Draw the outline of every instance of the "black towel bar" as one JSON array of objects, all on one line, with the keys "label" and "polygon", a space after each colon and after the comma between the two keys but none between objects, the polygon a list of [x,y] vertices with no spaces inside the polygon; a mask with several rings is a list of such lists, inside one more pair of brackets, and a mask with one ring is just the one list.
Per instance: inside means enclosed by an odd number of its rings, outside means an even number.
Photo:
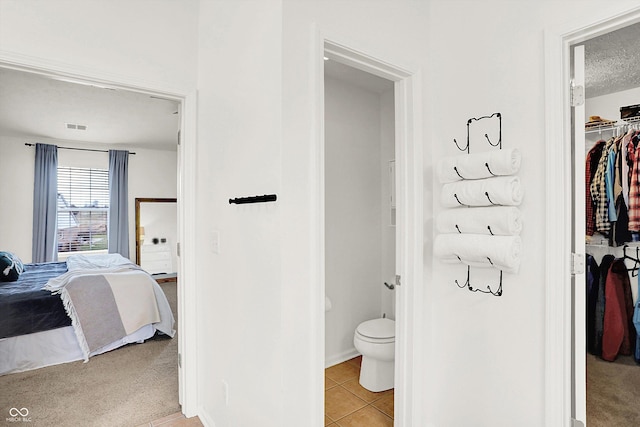
[{"label": "black towel bar", "polygon": [[229,199],[229,204],[242,204],[255,203],[272,202],[276,202],[277,198],[276,194],[271,194],[267,195],[235,198],[233,199]]}]

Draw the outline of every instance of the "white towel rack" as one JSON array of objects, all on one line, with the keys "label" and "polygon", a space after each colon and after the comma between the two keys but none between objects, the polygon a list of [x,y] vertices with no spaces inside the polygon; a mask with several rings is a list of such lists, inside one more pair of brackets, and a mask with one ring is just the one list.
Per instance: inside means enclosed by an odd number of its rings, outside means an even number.
[{"label": "white towel rack", "polygon": [[[454,139],[454,143],[459,150],[470,154],[470,127],[473,122],[487,119],[498,118],[498,139],[495,143],[490,139],[487,133],[483,134],[490,146],[502,149],[502,114],[498,112],[490,115],[476,118],[471,118],[467,120],[467,137],[466,146],[462,147],[459,145],[456,139]],[[459,288],[467,288],[469,291],[490,294],[494,296],[501,296],[503,292],[502,285],[503,271],[500,270],[498,286],[492,289],[492,285],[486,285],[483,287],[478,287],[471,284],[470,275],[470,266],[467,264],[467,277],[464,283],[460,283],[456,278],[455,283]],[[490,199],[488,194],[486,195],[491,205],[498,206]],[[487,259],[489,263],[494,264],[489,257]],[[458,229],[458,233],[462,234],[462,232]],[[457,201],[463,206],[461,202]]]}]

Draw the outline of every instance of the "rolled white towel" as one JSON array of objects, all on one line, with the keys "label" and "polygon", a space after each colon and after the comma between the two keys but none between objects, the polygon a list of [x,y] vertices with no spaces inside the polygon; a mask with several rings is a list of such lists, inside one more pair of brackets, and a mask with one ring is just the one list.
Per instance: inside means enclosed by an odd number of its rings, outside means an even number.
[{"label": "rolled white towel", "polygon": [[521,212],[517,207],[509,206],[493,206],[491,207],[477,207],[465,209],[448,209],[439,213],[436,219],[436,226],[439,233],[465,233],[503,235],[519,235],[522,229],[522,223]]},{"label": "rolled white towel", "polygon": [[521,240],[520,236],[490,236],[475,234],[441,234],[436,236],[434,243],[434,256],[446,263],[460,263],[476,267],[489,268],[494,268],[511,273],[518,273],[520,264]]},{"label": "rolled white towel", "polygon": [[442,188],[441,201],[444,207],[449,208],[463,206],[490,206],[494,205],[517,206],[522,202],[523,193],[518,176],[505,176],[474,180],[467,180],[444,184]]},{"label": "rolled white towel", "polygon": [[449,183],[459,181],[465,179],[482,179],[497,176],[512,175],[518,172],[521,164],[521,155],[519,149],[513,149],[493,150],[475,154],[453,156],[444,158],[439,161],[436,167],[438,178],[441,183]]}]

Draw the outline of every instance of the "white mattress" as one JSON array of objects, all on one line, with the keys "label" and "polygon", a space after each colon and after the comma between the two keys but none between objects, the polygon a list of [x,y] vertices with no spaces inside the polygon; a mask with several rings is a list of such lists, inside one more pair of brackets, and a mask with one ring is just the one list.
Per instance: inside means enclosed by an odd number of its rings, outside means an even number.
[{"label": "white mattress", "polygon": [[[13,337],[0,339],[0,375],[10,374],[83,359],[82,352],[72,326],[51,330]],[[173,328],[175,320],[169,304],[164,293],[159,285],[154,281],[153,286],[160,315],[161,321],[155,324],[146,325],[129,335],[119,340],[90,353],[90,357],[110,351],[130,343],[141,343],[155,334],[156,330],[173,337],[176,332]]]},{"label": "white mattress", "polygon": [[[0,375],[25,371],[68,362],[83,360],[83,356],[72,326],[20,336],[0,339]],[[110,351],[127,344],[141,342],[153,336],[156,330],[155,326],[150,324],[142,327],[135,332],[90,354],[92,356]]]}]

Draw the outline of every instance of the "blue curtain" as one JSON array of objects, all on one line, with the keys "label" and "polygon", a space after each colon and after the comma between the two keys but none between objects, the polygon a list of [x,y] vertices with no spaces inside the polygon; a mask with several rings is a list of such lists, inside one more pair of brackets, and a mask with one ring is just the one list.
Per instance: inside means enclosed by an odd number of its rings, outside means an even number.
[{"label": "blue curtain", "polygon": [[35,154],[34,191],[33,214],[32,261],[36,263],[57,261],[57,169],[58,163],[57,146],[37,143]]},{"label": "blue curtain", "polygon": [[128,207],[128,161],[129,151],[109,150],[109,181],[110,203],[109,217],[108,240],[108,253],[120,253],[124,258],[129,258]]}]

